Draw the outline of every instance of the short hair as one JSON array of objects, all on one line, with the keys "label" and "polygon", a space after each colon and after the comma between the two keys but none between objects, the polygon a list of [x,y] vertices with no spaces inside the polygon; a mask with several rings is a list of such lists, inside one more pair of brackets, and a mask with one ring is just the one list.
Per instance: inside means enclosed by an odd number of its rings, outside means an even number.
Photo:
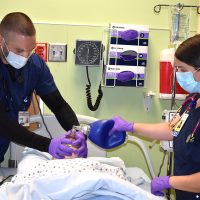
[{"label": "short hair", "polygon": [[189,38],[182,43],[180,44],[175,53],[175,57],[181,61],[187,64],[192,66],[196,69],[199,69],[200,67],[200,34],[198,34],[194,36]]},{"label": "short hair", "polygon": [[32,21],[31,20],[26,14],[19,12],[14,12],[7,14],[2,20],[0,24],[0,33],[5,37],[6,37],[8,33],[12,32],[20,34],[26,36],[32,36],[36,34],[36,31]]}]

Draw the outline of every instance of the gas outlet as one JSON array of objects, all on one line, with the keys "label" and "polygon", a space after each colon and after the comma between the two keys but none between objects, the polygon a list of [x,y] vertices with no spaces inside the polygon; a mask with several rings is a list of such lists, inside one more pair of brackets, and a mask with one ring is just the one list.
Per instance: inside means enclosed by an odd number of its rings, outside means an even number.
[{"label": "gas outlet", "polygon": [[67,44],[59,43],[51,43],[49,44],[49,48],[48,61],[51,62],[65,62],[67,59]]}]

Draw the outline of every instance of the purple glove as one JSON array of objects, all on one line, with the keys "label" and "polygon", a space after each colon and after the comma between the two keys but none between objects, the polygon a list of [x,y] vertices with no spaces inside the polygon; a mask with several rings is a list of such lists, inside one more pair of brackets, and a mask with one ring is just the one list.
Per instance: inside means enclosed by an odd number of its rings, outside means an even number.
[{"label": "purple glove", "polygon": [[75,141],[71,143],[73,147],[74,146],[78,146],[80,147],[76,150],[74,150],[74,153],[77,154],[78,157],[81,157],[86,158],[87,156],[88,151],[87,146],[86,139],[84,133],[81,132],[81,131],[77,131],[74,133]]},{"label": "purple glove", "polygon": [[58,159],[61,159],[65,157],[66,156],[71,156],[74,151],[69,147],[64,145],[67,144],[72,144],[72,143],[69,138],[68,140],[65,135],[63,135],[52,139],[49,146],[49,153],[54,157]]},{"label": "purple glove", "polygon": [[170,189],[171,187],[169,183],[169,176],[162,176],[160,177],[155,177],[151,182],[151,193],[157,196],[164,196],[164,193],[160,191],[167,189]]},{"label": "purple glove", "polygon": [[125,120],[118,116],[115,116],[115,117],[111,119],[115,122],[113,128],[110,130],[109,135],[111,135],[116,131],[125,131],[132,132],[133,134],[134,130],[134,126],[133,128],[134,124],[133,123],[125,121]]}]

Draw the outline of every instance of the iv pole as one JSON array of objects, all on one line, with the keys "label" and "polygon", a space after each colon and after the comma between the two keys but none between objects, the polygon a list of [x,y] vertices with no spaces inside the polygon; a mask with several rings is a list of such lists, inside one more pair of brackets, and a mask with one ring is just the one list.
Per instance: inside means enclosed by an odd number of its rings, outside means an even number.
[{"label": "iv pole", "polygon": [[[175,25],[177,28],[176,33],[174,37],[174,53],[178,47],[178,41],[180,41],[179,35],[180,27],[180,13],[184,6],[184,5],[179,3],[175,6],[176,14],[176,18]],[[177,67],[173,66],[173,76],[172,91],[171,108],[171,110],[173,110],[175,109],[176,93],[176,68]],[[167,170],[167,174],[169,177],[172,173],[173,159],[173,152],[168,152],[168,159]],[[167,199],[170,200],[170,189],[168,189],[167,192]],[[198,10],[197,8],[197,12],[198,14]]]}]

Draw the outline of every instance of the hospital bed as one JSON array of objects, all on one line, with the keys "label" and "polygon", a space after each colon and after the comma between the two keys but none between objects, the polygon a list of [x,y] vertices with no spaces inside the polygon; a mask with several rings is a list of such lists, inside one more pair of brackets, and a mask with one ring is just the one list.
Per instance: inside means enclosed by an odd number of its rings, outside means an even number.
[{"label": "hospital bed", "polygon": [[[130,167],[126,168],[126,173],[127,177],[135,177],[132,179],[136,180],[142,178],[142,181],[143,180],[150,185],[150,182],[151,178],[155,177],[155,170],[147,149],[142,140],[134,136],[128,136],[128,140],[133,143],[137,144],[141,149],[146,159],[147,163],[150,173],[151,177],[150,177],[141,169],[137,167]],[[43,122],[43,120],[44,120],[50,133],[51,133],[53,137],[58,135],[59,134],[63,134],[66,132],[60,125],[54,115],[49,114],[49,115],[44,114],[42,119],[40,115],[34,115],[30,117],[30,123],[37,123],[38,127],[34,132],[40,135],[46,136],[49,137],[49,135]],[[107,157],[107,154],[105,150],[100,148],[88,140],[87,142],[88,146],[88,156],[91,157]],[[11,155],[10,159],[18,163],[22,160],[22,152],[24,151],[24,147],[18,145],[12,142],[10,148],[11,152],[10,156]],[[98,120],[98,119],[92,117],[81,115],[77,115],[80,124],[89,124]],[[9,175],[12,171],[12,173],[16,173],[16,170],[14,169],[13,168],[11,172],[9,169],[1,169],[0,171],[0,175],[4,176]],[[150,189],[145,186],[145,189],[149,191]]]}]

